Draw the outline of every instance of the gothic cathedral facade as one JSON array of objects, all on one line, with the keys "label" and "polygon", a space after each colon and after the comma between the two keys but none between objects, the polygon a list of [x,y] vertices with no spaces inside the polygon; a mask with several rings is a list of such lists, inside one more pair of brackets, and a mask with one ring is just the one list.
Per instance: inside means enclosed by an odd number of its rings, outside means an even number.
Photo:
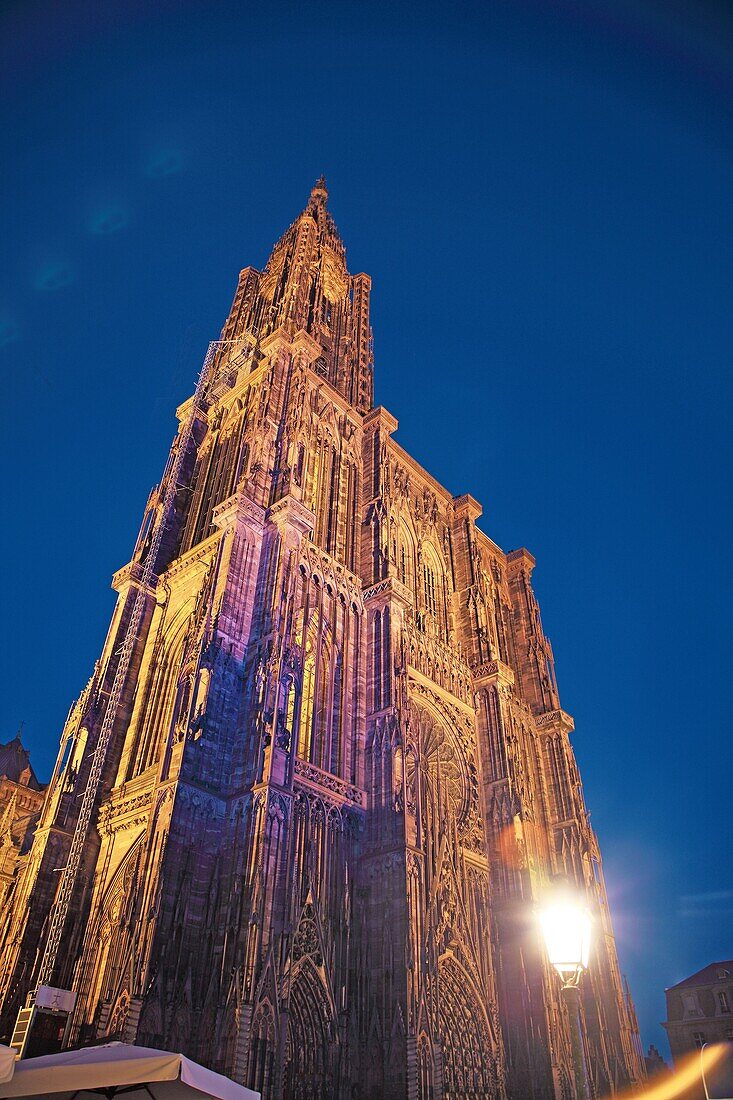
[{"label": "gothic cathedral facade", "polygon": [[182,472],[145,600],[51,984],[77,992],[71,1043],[113,1038],[180,1051],[260,1091],[266,1100],[321,1098],[568,1100],[574,1096],[569,1031],[558,983],[541,950],[533,909],[553,876],[562,872],[583,891],[596,917],[595,953],[583,986],[582,1021],[588,1071],[594,1096],[609,1095],[644,1076],[633,1009],[619,971],[596,838],[589,823],[570,739],[573,721],[562,709],[531,578],[534,560],[524,548],[507,554],[475,525],[482,509],[470,495],[453,497],[392,439],[398,422],[373,400],[369,276],[350,274],[321,179],[301,214],[274,247],[265,269],[244,269],[200,399],[183,403],[168,468],[148,503],[132,560],[113,577],[118,598],[102,657],[68,717],[33,844],[3,909],[0,996],[7,1030],[32,986],[83,792],[163,494],[174,467]]}]

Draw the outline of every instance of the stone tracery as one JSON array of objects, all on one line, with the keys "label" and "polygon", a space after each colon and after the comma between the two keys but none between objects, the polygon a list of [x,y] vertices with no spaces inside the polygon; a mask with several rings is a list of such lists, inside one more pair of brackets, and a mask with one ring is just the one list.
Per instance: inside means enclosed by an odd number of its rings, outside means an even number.
[{"label": "stone tracery", "polygon": [[[65,945],[82,944],[58,964],[58,983],[82,979],[73,1037],[88,1039],[121,1028],[162,1045],[175,1041],[274,1100],[323,1100],[362,1093],[390,1100],[469,1100],[506,1094],[500,1021],[513,1037],[510,1092],[529,1096],[520,1066],[539,1066],[535,1100],[549,1100],[570,1062],[553,987],[510,923],[552,871],[564,865],[607,915],[601,877],[588,873],[586,853],[596,851],[557,689],[530,577],[534,559],[524,550],[505,554],[475,526],[481,507],[469,496],[454,498],[392,440],[397,420],[373,404],[368,275],[350,275],[321,179],[302,213],[278,241],[264,271],[242,270],[223,338],[249,350],[238,358],[217,352],[203,407],[196,409],[174,516],[161,549],[159,575],[137,645],[119,729],[98,809],[99,833],[88,842],[89,923],[79,893]],[[149,499],[133,561],[114,576],[120,600],[104,653],[64,732],[74,759],[55,780],[26,870],[13,889],[0,984],[9,1025],[43,936],[44,923],[109,691],[110,675],[168,473]],[[584,1008],[589,1018],[618,1021],[594,1030],[592,1057],[599,1092],[626,1084],[636,1073],[629,1017],[614,962]],[[613,941],[606,914],[604,950]]]}]

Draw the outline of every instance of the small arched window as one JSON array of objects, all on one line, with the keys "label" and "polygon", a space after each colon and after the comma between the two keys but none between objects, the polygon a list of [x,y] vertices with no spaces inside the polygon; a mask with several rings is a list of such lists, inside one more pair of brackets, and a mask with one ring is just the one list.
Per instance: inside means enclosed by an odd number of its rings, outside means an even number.
[{"label": "small arched window", "polygon": [[315,657],[309,636],[303,667],[303,680],[298,743],[298,756],[307,761],[310,757],[312,733],[315,684]]},{"label": "small arched window", "polygon": [[[300,758],[322,767],[327,766],[328,751],[325,746],[330,724],[331,687],[334,673],[332,657],[334,653],[330,627],[322,614],[315,610],[309,620],[304,642],[302,684],[298,722],[297,753]],[[302,623],[296,629],[296,639],[302,635]],[[293,718],[295,722],[295,704],[293,704]]]},{"label": "small arched window", "polygon": [[295,717],[295,684],[293,680],[289,680],[286,698],[286,728],[292,735]]},{"label": "small arched window", "polygon": [[396,558],[396,563],[398,579],[414,593],[415,583],[415,547],[414,540],[408,526],[403,520],[399,525],[399,534]]},{"label": "small arched window", "polygon": [[310,479],[308,501],[309,508],[313,513],[317,514],[318,508],[318,500],[321,477],[322,461],[322,444],[319,439],[315,445],[310,465]]},{"label": "small arched window", "polygon": [[426,562],[424,566],[424,581],[426,609],[433,614],[437,612],[435,571],[432,563]]},{"label": "small arched window", "polygon": [[422,576],[424,608],[428,615],[432,617],[435,626],[440,634],[444,634],[446,629],[445,588],[444,570],[439,556],[432,544],[427,543],[423,546],[422,557]]}]

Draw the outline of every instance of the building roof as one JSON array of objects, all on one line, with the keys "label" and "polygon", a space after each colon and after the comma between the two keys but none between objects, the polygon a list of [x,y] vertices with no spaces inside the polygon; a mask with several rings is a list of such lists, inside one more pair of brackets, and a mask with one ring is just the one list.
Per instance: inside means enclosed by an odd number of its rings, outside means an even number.
[{"label": "building roof", "polygon": [[719,972],[726,970],[730,973],[725,977],[733,977],[733,960],[728,960],[711,963],[694,974],[670,987],[668,989],[677,989],[694,986],[704,986],[712,984],[721,979]]},{"label": "building roof", "polygon": [[5,777],[14,782],[37,791],[42,790],[42,786],[39,782],[30,763],[29,753],[22,744],[19,733],[12,740],[4,744],[0,744],[0,777]]}]

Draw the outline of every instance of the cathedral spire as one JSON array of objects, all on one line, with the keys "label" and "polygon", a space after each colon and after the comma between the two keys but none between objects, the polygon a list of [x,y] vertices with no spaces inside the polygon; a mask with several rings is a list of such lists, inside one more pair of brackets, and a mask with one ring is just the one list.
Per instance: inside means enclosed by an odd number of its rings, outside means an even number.
[{"label": "cathedral spire", "polygon": [[318,203],[325,206],[328,199],[328,191],[326,183],[325,176],[322,174],[318,179],[311,191],[310,198],[311,203]]},{"label": "cathedral spire", "polygon": [[297,226],[304,216],[311,218],[316,222],[323,243],[328,243],[341,257],[345,263],[345,249],[338,230],[327,206],[329,195],[325,177],[322,173],[312,188],[305,209],[293,225]]},{"label": "cathedral spire", "polygon": [[244,331],[261,341],[279,328],[292,335],[303,330],[320,346],[321,352],[315,359],[314,369],[363,414],[371,408],[373,394],[371,336],[369,317],[370,279],[364,274],[351,275],[347,267],[345,246],[327,205],[329,194],[325,178],[322,174],[312,187],[305,207],[275,244],[263,272],[248,268],[243,271],[229,318],[222,333],[223,339],[234,340]]}]

